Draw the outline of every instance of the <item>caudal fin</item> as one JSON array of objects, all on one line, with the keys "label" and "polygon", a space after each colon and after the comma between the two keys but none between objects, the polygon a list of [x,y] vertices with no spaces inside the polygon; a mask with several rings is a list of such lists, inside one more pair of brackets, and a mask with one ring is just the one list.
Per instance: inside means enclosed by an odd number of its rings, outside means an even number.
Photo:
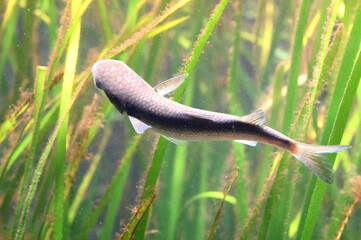
[{"label": "caudal fin", "polygon": [[312,145],[301,143],[297,143],[298,151],[293,154],[296,158],[304,164],[312,171],[323,181],[329,184],[333,183],[334,177],[334,173],[333,166],[327,156],[328,153],[336,153],[342,151],[346,149],[351,148],[351,146],[343,145],[330,145],[328,146]]}]

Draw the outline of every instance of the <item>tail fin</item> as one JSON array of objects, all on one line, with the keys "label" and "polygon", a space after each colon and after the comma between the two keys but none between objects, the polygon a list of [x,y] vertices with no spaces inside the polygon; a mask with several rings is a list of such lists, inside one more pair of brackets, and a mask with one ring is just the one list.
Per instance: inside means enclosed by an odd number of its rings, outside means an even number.
[{"label": "tail fin", "polygon": [[323,181],[329,184],[333,183],[334,177],[334,172],[332,163],[329,160],[327,156],[328,153],[336,153],[342,151],[346,149],[351,148],[351,146],[345,145],[331,145],[327,146],[313,145],[301,143],[297,142],[298,149],[297,153],[292,153],[296,158],[304,164],[312,171]]}]

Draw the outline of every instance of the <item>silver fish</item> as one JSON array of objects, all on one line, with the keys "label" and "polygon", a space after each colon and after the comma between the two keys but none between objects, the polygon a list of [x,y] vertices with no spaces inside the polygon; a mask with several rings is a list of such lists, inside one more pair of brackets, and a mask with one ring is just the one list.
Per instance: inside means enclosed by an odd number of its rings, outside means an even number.
[{"label": "silver fish", "polygon": [[100,60],[92,67],[92,71],[95,85],[104,91],[106,95],[115,107],[123,114],[127,114],[136,132],[141,133],[150,128],[164,136],[169,140],[176,143],[180,140],[195,141],[226,140],[232,140],[253,146],[258,142],[281,148],[289,152],[316,174],[320,179],[329,184],[333,182],[334,174],[333,167],[327,156],[328,153],[336,153],[352,147],[350,146],[336,145],[324,146],[304,144],[291,139],[279,132],[265,125],[265,119],[263,111],[259,110],[248,115],[242,117],[198,109],[186,106],[169,99],[163,96],[174,91],[183,81],[187,77],[187,73],[173,78],[160,84],[153,88],[123,62],[114,60]]}]

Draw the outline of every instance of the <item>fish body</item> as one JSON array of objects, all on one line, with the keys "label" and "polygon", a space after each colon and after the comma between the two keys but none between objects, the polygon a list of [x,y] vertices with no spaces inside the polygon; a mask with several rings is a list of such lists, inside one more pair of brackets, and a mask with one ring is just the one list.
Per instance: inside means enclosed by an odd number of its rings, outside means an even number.
[{"label": "fish body", "polygon": [[319,177],[324,181],[328,183],[332,183],[334,175],[331,162],[327,158],[327,153],[333,153],[341,151],[351,147],[338,145],[330,146],[322,146],[305,144],[295,141],[279,132],[265,125],[265,118],[262,110],[260,110],[248,115],[242,117],[221,113],[203,110],[186,106],[168,99],[164,95],[176,89],[187,75],[183,75],[176,77],[158,85],[153,88],[123,62],[114,60],[102,60],[93,65],[92,71],[95,84],[98,88],[102,89],[114,106],[123,114],[127,114],[136,132],[141,133],[150,128],[164,136],[171,141],[176,142],[179,140],[194,141],[208,141],[231,140],[238,141],[253,146],[258,142],[270,145],[284,149],[292,154],[307,166]]}]

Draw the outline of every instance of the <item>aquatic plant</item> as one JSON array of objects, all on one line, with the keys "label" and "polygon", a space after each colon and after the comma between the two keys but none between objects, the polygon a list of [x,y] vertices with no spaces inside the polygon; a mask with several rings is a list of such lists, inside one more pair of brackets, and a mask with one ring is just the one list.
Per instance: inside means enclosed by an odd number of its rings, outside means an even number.
[{"label": "aquatic plant", "polygon": [[[320,1],[246,1],[236,0],[200,1],[192,0],[170,1],[162,0],[98,1],[10,1],[1,1],[0,52],[0,239],[111,239],[115,238],[128,239],[255,239],[356,239],[361,233],[358,224],[361,218],[360,201],[361,138],[360,117],[361,89],[358,85],[361,77],[361,1],[324,0]],[[352,145],[353,149],[329,157],[336,171],[334,184],[329,185],[319,180],[294,158],[283,151],[259,144],[256,148],[229,142],[200,142],[177,146],[152,132],[136,135],[127,119],[122,117],[92,84],[91,67],[98,59],[121,59],[153,86],[177,73],[188,72],[189,76],[172,97],[174,101],[204,109],[242,115],[261,109],[265,111],[268,125],[298,140],[314,144],[339,144]]]}]

